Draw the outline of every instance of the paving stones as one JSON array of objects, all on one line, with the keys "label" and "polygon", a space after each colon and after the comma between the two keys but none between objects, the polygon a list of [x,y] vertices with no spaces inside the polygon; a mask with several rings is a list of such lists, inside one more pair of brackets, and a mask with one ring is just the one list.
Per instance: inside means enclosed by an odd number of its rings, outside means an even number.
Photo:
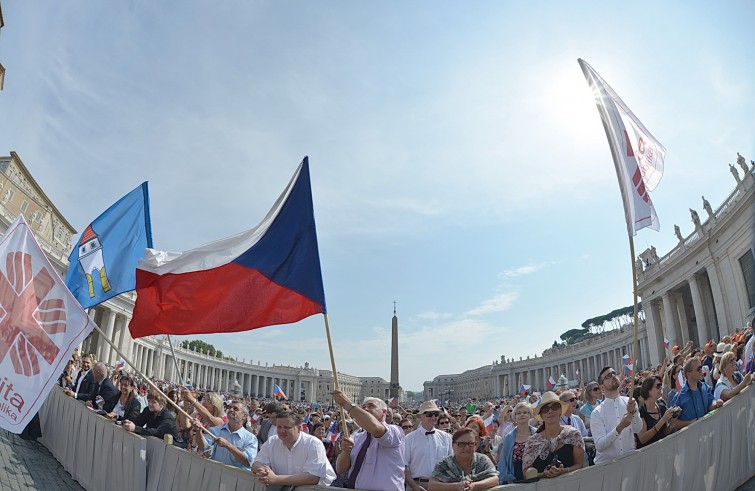
[{"label": "paving stones", "polygon": [[43,445],[37,441],[25,440],[16,435],[0,428],[0,491],[24,491],[29,490],[52,491],[64,491],[69,490],[84,491],[82,487],[65,471],[59,463]]}]

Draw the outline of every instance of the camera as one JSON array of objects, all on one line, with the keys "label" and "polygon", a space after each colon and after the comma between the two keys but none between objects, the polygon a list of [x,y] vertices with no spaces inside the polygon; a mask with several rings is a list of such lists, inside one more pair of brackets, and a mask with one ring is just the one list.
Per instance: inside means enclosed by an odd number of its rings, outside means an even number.
[{"label": "camera", "polygon": [[677,418],[681,414],[682,410],[679,406],[673,408],[673,417]]}]

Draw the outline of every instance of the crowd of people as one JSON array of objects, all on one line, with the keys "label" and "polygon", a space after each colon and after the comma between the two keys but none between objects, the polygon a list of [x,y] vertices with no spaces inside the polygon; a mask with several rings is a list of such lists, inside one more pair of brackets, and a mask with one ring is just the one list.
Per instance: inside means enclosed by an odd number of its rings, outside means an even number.
[{"label": "crowd of people", "polygon": [[389,406],[384,400],[368,397],[359,404],[338,389],[333,392],[331,405],[234,396],[152,381],[163,390],[154,390],[147,381],[121,370],[112,371],[89,355],[74,356],[59,380],[67,395],[80,401],[129,432],[163,438],[199,456],[253,472],[257,480],[264,485],[325,485],[369,490],[418,491],[478,491],[502,484],[557,477],[589,465],[600,465],[657,442],[715,410],[751,384],[755,367],[752,327],[697,349],[690,343],[670,349],[668,358],[659,366],[626,375],[625,367],[602,367],[596,380],[565,390],[519,394],[488,401],[470,400],[461,405],[431,399],[416,406]]}]

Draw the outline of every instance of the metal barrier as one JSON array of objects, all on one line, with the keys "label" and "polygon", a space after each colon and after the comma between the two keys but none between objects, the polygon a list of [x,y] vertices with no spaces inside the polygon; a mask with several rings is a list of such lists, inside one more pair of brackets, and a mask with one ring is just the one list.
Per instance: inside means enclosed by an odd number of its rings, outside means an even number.
[{"label": "metal barrier", "polygon": [[[55,388],[50,394],[40,412],[43,436],[42,442],[70,474],[86,489],[92,491],[149,491],[217,489],[227,491],[265,491],[250,472],[217,463],[163,442],[155,437],[144,438],[125,431]],[[589,491],[608,490],[612,491],[657,490],[661,491],[732,490],[752,477],[755,467],[755,431],[751,428],[755,419],[754,389],[750,387],[702,420],[656,443],[609,463],[590,467],[553,479],[544,479],[534,483],[509,485],[492,489],[540,491],[569,490]],[[301,490],[324,491],[329,488],[308,485]]]}]

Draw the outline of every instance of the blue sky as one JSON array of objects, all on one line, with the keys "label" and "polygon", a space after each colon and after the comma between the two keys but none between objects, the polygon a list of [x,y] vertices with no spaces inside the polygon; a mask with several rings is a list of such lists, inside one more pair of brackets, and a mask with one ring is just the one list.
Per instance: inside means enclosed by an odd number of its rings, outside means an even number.
[{"label": "blue sky", "polygon": [[[398,302],[402,387],[415,391],[435,375],[472,369],[500,358],[534,355],[586,319],[632,303],[631,264],[620,196],[605,134],[576,58],[584,58],[598,71],[667,150],[665,176],[652,195],[661,224],[660,233],[642,229],[635,239],[637,253],[654,244],[662,256],[676,244],[672,225],[679,224],[685,236],[692,232],[689,207],[704,215],[701,194],[716,208],[734,188],[728,165],[740,154],[755,160],[755,35],[752,28],[755,6],[750,2],[639,2],[623,5],[581,2],[540,2],[535,9],[522,2],[297,2],[5,1],[2,5],[6,25],[0,36],[0,61],[7,69],[5,89],[0,95],[0,154],[16,150],[59,209],[79,231],[104,209],[144,180],[149,180],[155,247],[178,252],[253,227],[265,214],[305,154],[309,155],[326,296],[338,370],[352,375],[390,377],[390,324],[394,299]],[[204,338],[232,356],[270,363],[330,367],[322,319],[319,315],[296,324]]]}]

